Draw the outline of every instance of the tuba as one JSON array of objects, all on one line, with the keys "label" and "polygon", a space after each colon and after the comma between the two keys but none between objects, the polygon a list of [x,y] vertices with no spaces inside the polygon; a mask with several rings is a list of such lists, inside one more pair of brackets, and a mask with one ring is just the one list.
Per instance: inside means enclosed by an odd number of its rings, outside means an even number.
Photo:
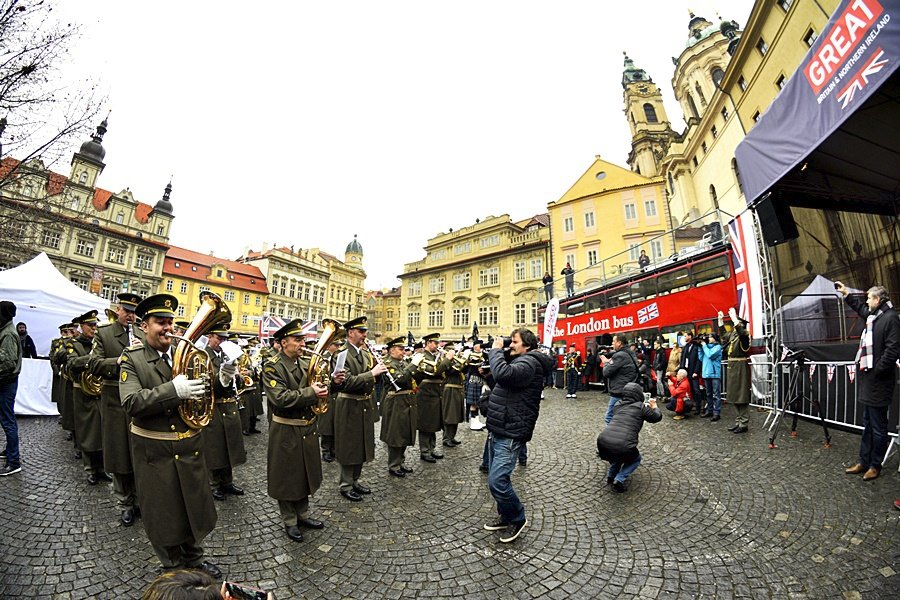
[{"label": "tuba", "polygon": [[[318,342],[313,350],[307,351],[310,357],[307,369],[307,385],[312,386],[315,382],[329,388],[331,381],[331,366],[330,361],[324,354],[325,349],[333,342],[341,338],[345,333],[342,327],[337,321],[327,318],[322,320],[322,330]],[[319,415],[326,413],[329,407],[328,396],[317,401],[319,402],[311,408],[314,414]]]},{"label": "tuba", "polygon": [[[103,378],[92,373],[87,368],[81,373],[80,380],[80,384],[84,395],[93,396],[101,396]],[[105,312],[109,324],[115,323],[118,318],[118,313],[106,307]]]},{"label": "tuba", "polygon": [[190,398],[182,401],[178,408],[179,414],[190,429],[201,429],[210,422],[214,405],[213,386],[210,373],[212,369],[211,361],[207,353],[196,345],[198,339],[218,324],[231,320],[231,311],[218,295],[207,291],[200,299],[201,306],[182,337],[168,333],[169,337],[179,340],[174,353],[172,371],[172,378],[182,373],[189,379],[203,379],[207,388],[202,398]]}]

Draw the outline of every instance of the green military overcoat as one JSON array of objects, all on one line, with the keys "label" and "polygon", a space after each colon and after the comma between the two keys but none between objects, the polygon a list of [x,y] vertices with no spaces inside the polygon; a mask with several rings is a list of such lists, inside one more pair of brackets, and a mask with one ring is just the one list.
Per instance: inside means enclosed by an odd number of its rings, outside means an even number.
[{"label": "green military overcoat", "polygon": [[751,366],[749,360],[750,337],[744,324],[738,321],[732,331],[721,335],[723,349],[727,349],[726,398],[728,402],[736,405],[747,404],[751,403]]},{"label": "green military overcoat", "polygon": [[[147,536],[154,545],[173,546],[193,540],[197,545],[215,527],[217,516],[208,479],[202,436],[198,435],[178,440],[154,440],[131,433],[130,438],[138,500]],[[120,396],[126,413],[135,425],[151,431],[184,433],[190,431],[177,411],[180,403],[171,380],[171,369],[155,350],[148,346],[126,349],[123,355],[119,385]]]},{"label": "green military overcoat", "polygon": [[276,500],[287,501],[299,501],[312,495],[319,489],[322,481],[322,466],[319,451],[319,442],[314,413],[310,410],[319,402],[312,388],[307,386],[306,363],[292,360],[280,353],[264,362],[263,377],[267,397],[274,408],[274,413],[279,417],[309,421],[309,425],[288,425],[272,421],[270,425],[267,458],[268,495]]},{"label": "green military overcoat", "polygon": [[357,350],[348,344],[345,366],[347,376],[335,398],[334,405],[335,456],[338,463],[345,465],[353,465],[362,464],[373,460],[375,451],[374,420],[370,413],[371,409],[371,396],[374,390],[374,377],[371,372],[374,365],[374,359],[369,351],[363,349]]},{"label": "green military overcoat", "polygon": [[380,439],[387,445],[393,447],[406,447],[414,444],[418,427],[418,406],[417,397],[413,389],[413,382],[416,368],[404,361],[386,357],[385,363],[390,373],[401,390],[397,391],[388,382],[388,390],[382,402],[382,421],[380,433]]},{"label": "green military overcoat", "polygon": [[83,335],[66,343],[67,361],[67,371],[73,381],[73,411],[76,441],[82,451],[94,452],[103,450],[102,437],[101,396],[92,396],[84,393],[80,383],[82,374],[88,370],[92,341]]},{"label": "green military overcoat", "polygon": [[464,383],[464,378],[462,373],[451,365],[444,373],[445,377],[445,381],[442,394],[442,419],[444,424],[460,424],[464,419],[465,403],[463,383]]},{"label": "green military overcoat", "polygon": [[419,386],[418,393],[418,430],[424,433],[434,433],[442,429],[442,402],[444,374],[452,362],[448,359],[437,361],[438,356],[425,351],[426,360],[436,361],[435,373],[426,375]]},{"label": "green military overcoat", "polygon": [[64,393],[64,384],[60,376],[60,368],[58,364],[54,359],[56,353],[64,341],[63,338],[54,338],[50,344],[49,356],[50,360],[52,373],[51,396],[51,401],[57,404],[57,409],[62,415],[62,397]]},{"label": "green military overcoat", "polygon": [[74,422],[73,403],[73,384],[69,377],[67,364],[68,356],[66,344],[67,340],[63,339],[59,345],[56,351],[51,358],[52,362],[58,365],[60,374],[59,377],[62,390],[60,397],[59,411],[61,416],[63,430],[74,432],[75,428]]},{"label": "green military overcoat", "polygon": [[237,466],[246,462],[246,455],[239,412],[239,407],[236,401],[236,391],[234,386],[223,386],[219,380],[219,369],[222,363],[221,356],[207,348],[206,352],[210,358],[213,368],[210,373],[215,397],[215,405],[210,423],[202,432],[206,449],[206,460],[207,466],[210,470]]}]

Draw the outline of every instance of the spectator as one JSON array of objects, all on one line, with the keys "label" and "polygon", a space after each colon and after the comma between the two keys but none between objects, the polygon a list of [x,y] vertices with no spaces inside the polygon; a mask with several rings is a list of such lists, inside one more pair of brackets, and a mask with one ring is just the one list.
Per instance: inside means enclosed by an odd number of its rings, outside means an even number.
[{"label": "spectator", "polygon": [[623,334],[614,334],[613,339],[613,354],[603,367],[603,376],[608,379],[608,388],[610,399],[604,421],[608,425],[611,421],[614,407],[620,398],[626,384],[638,381],[637,361],[634,354],[627,345],[627,340]]},{"label": "spectator", "polygon": [[497,505],[498,519],[484,526],[487,531],[504,531],[500,538],[501,543],[509,543],[518,538],[528,523],[524,507],[511,484],[510,476],[519,457],[522,445],[531,439],[539,413],[541,392],[546,371],[551,368],[552,359],[539,350],[537,338],[533,332],[527,329],[516,329],[512,331],[509,355],[511,359],[508,363],[504,356],[502,338],[497,337],[489,354],[489,361],[495,384],[489,397],[487,409],[487,425],[490,435],[488,486]]},{"label": "spectator", "polygon": [[656,405],[655,399],[651,398],[648,405],[644,405],[644,397],[639,385],[635,383],[629,383],[624,386],[621,398],[615,408],[611,422],[600,434],[597,441],[598,454],[602,459],[610,462],[610,467],[607,473],[607,483],[612,485],[617,492],[626,492],[626,480],[637,469],[641,462],[641,456],[638,449],[639,433],[645,421],[655,423],[661,420],[662,416]]},{"label": "spectator", "polygon": [[553,283],[553,279],[548,270],[543,277],[542,281],[544,288],[546,300],[547,304],[552,299],[555,294]]},{"label": "spectator", "polygon": [[676,414],[673,420],[680,420],[684,419],[684,413],[690,410],[690,393],[691,391],[690,382],[687,378],[687,372],[683,367],[677,371],[676,377],[669,376],[669,390],[671,398],[667,407],[669,410],[673,410]]},{"label": "spectator", "polygon": [[691,389],[691,396],[694,401],[694,409],[697,415],[700,413],[700,401],[702,397],[700,390],[700,379],[702,368],[702,361],[700,355],[700,344],[695,340],[693,331],[687,331],[685,334],[685,345],[682,352],[681,363],[681,367],[686,369]]},{"label": "spectator", "polygon": [[[142,600],[243,600],[244,596],[232,596],[228,590],[228,583],[218,584],[215,579],[203,571],[182,569],[165,572],[155,579],[147,588],[142,596]],[[274,600],[274,596],[270,591],[267,595],[267,600]]]},{"label": "spectator", "polygon": [[722,348],[717,334],[711,332],[706,339],[701,339],[702,367],[702,376],[706,387],[707,397],[707,402],[701,413],[700,418],[711,417],[711,423],[720,420],[721,404],[721,374]]},{"label": "spectator", "polygon": [[588,389],[588,385],[594,378],[598,366],[597,355],[592,348],[588,348],[585,360],[585,367],[583,375],[584,377],[584,389]]},{"label": "spectator", "polygon": [[650,259],[646,252],[646,250],[642,249],[638,260],[639,268],[644,269],[650,265]]},{"label": "spectator", "polygon": [[22,358],[38,359],[38,356],[36,351],[36,347],[33,340],[27,332],[27,325],[23,322],[19,322],[16,326],[22,350]]},{"label": "spectator", "polygon": [[644,354],[638,353],[636,357],[639,379],[638,383],[642,386],[642,391],[652,393],[654,388],[653,381],[651,374],[651,370],[644,358]]},{"label": "spectator", "polygon": [[21,471],[17,423],[15,415],[15,401],[22,358],[22,347],[18,337],[13,328],[12,321],[16,314],[16,305],[9,301],[0,301],[0,424],[5,432],[6,440],[5,454],[6,462],[4,467],[0,469],[0,476],[8,476]]},{"label": "spectator", "polygon": [[889,299],[887,289],[881,286],[873,286],[867,292],[865,301],[860,295],[854,294],[840,282],[835,282],[835,287],[845,298],[845,303],[866,320],[866,327],[861,336],[859,349],[856,356],[858,400],[864,405],[863,422],[863,431],[857,464],[845,470],[849,474],[863,473],[863,479],[869,481],[878,477],[882,467],[882,460],[888,447],[888,411],[893,398],[897,371],[896,362],[900,356],[900,320]]},{"label": "spectator", "polygon": [[666,350],[660,340],[654,341],[653,367],[652,367],[655,374],[656,384],[656,393],[658,398],[663,398],[667,396],[665,380],[665,374],[667,370],[667,361]]},{"label": "spectator", "polygon": [[574,294],[574,275],[575,271],[571,266],[569,262],[567,262],[565,267],[560,273],[565,276],[566,293],[568,298]]}]

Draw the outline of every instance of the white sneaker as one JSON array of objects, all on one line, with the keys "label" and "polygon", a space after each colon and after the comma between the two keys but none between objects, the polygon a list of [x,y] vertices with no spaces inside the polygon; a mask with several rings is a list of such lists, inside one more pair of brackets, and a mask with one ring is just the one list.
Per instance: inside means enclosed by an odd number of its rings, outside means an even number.
[{"label": "white sneaker", "polygon": [[470,422],[470,430],[479,431],[485,428],[485,424],[481,423],[479,420],[475,419],[471,419]]}]

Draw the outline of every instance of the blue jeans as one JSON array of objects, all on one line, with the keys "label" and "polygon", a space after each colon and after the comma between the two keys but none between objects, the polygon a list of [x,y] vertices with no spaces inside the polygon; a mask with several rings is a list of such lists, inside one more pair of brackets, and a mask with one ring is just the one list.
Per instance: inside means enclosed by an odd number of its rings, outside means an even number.
[{"label": "blue jeans", "polygon": [[704,380],[706,383],[707,398],[706,411],[715,415],[720,415],[721,409],[721,379],[717,378],[710,378]]},{"label": "blue jeans", "polygon": [[516,465],[523,442],[490,433],[489,457],[490,463],[488,477],[489,490],[497,504],[497,510],[501,520],[505,523],[518,523],[526,520],[524,507],[512,486],[510,477]]},{"label": "blue jeans", "polygon": [[620,399],[620,398],[614,396],[610,396],[610,399],[605,417],[605,422],[608,426],[612,419],[613,414],[613,410],[616,404]]},{"label": "blue jeans", "polygon": [[859,460],[860,464],[867,467],[881,468],[883,459],[887,449],[888,443],[888,407],[876,407],[864,405],[863,424],[864,428],[860,445]]},{"label": "blue jeans", "polygon": [[570,369],[566,371],[566,375],[567,393],[574,395],[578,389],[578,385],[579,375],[576,369]]},{"label": "blue jeans", "polygon": [[631,476],[641,463],[641,456],[638,452],[637,457],[634,461],[626,463],[611,463],[607,475],[608,480],[611,478],[623,483]]},{"label": "blue jeans", "polygon": [[0,423],[6,435],[6,463],[8,467],[16,468],[20,466],[19,444],[17,423],[14,411],[15,398],[17,393],[18,381],[18,376],[13,381],[0,384]]}]

